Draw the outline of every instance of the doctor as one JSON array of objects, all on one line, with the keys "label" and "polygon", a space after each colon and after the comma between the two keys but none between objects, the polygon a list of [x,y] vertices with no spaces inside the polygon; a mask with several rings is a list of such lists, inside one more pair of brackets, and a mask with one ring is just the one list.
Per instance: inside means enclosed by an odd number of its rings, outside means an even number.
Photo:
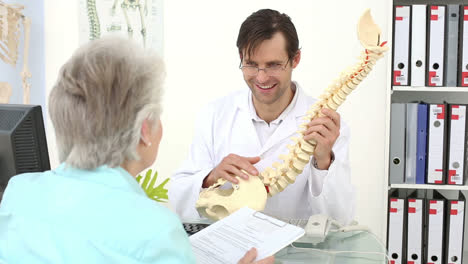
[{"label": "doctor", "polygon": [[[194,138],[188,158],[179,170],[173,175],[169,195],[172,204],[182,219],[191,219],[200,217],[195,207],[201,189],[214,184],[220,177],[237,184],[234,174],[247,178],[241,169],[255,175],[279,161],[279,154],[288,154],[287,144],[294,144],[290,137],[299,136],[297,132],[309,108],[316,100],[306,95],[298,83],[292,80],[292,72],[299,64],[301,57],[296,29],[289,16],[270,9],[262,9],[249,16],[242,24],[238,35],[237,44],[241,61],[240,68],[248,88],[233,93],[206,106],[199,116]],[[348,223],[354,218],[355,192],[350,180],[350,172],[348,152],[349,138],[349,128],[341,120],[339,114],[331,110],[323,109],[324,117],[315,119],[309,123],[304,138],[316,140],[317,144],[314,155],[309,163],[293,184],[289,185],[284,191],[268,199],[264,212],[273,216],[284,219],[306,219],[311,215],[320,213],[328,215],[344,224]]]}]

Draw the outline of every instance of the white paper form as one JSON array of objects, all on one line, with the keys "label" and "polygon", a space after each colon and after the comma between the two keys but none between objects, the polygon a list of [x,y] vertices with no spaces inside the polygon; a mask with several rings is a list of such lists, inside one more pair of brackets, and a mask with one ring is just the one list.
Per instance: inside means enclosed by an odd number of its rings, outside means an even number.
[{"label": "white paper form", "polygon": [[247,207],[243,207],[231,215],[213,224],[190,237],[192,248],[198,263],[214,264],[223,263],[237,263],[245,254],[249,250],[254,246],[257,250],[257,260],[270,256],[299,238],[304,235],[305,231],[301,228],[284,222],[261,213]]}]

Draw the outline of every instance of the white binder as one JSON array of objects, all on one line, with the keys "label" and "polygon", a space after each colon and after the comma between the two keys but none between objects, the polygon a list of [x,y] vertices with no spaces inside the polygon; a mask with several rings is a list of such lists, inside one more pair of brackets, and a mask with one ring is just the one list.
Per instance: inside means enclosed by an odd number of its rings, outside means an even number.
[{"label": "white binder", "polygon": [[412,17],[411,46],[411,86],[425,86],[426,66],[426,27],[427,23],[426,16],[426,5],[412,5]]},{"label": "white binder", "polygon": [[461,74],[460,82],[461,86],[468,86],[468,6],[463,6],[462,13],[463,18],[462,29],[463,27],[462,33],[460,46],[461,52],[462,53],[460,66],[459,71]]},{"label": "white binder", "polygon": [[445,28],[445,14],[446,6],[441,6],[434,5],[430,6],[429,29],[429,40],[428,47],[429,51],[428,66],[428,86],[443,86],[444,80],[444,56]]},{"label": "white binder", "polygon": [[408,80],[409,68],[410,28],[410,6],[395,6],[394,27],[394,42],[393,49],[394,47],[393,70],[393,86],[405,86],[409,85],[409,78]]},{"label": "white binder", "polygon": [[446,260],[448,264],[457,263],[462,263],[463,244],[464,226],[464,219],[465,201],[461,200],[459,201],[449,201],[449,210],[447,211],[448,215],[447,231],[448,233],[446,247],[447,251]]},{"label": "white binder", "polygon": [[420,264],[422,263],[423,241],[423,223],[424,219],[423,210],[423,199],[408,198],[408,207],[407,230],[409,230],[407,233],[407,263]]},{"label": "white binder", "polygon": [[429,104],[429,111],[428,136],[427,153],[427,183],[431,183],[442,184],[444,183],[443,175],[444,171],[445,153],[444,149],[445,145],[446,109],[446,105],[442,104]]},{"label": "white binder", "polygon": [[442,264],[443,241],[444,231],[444,200],[440,200],[430,199],[427,213],[428,211],[427,234],[427,263]]},{"label": "white binder", "polygon": [[464,161],[465,148],[466,130],[466,105],[450,105],[449,108],[448,124],[449,130],[448,145],[449,150],[448,151],[447,184],[452,184],[463,185]]},{"label": "white binder", "polygon": [[405,199],[401,198],[390,198],[389,213],[387,245],[388,245],[388,253],[391,258],[390,262],[397,264],[403,264],[403,249],[404,233]]}]

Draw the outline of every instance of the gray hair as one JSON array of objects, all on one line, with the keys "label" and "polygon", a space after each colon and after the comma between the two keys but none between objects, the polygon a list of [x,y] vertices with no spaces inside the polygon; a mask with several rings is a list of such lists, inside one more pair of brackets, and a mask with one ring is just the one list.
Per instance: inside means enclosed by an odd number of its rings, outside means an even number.
[{"label": "gray hair", "polygon": [[49,111],[55,129],[60,161],[77,168],[84,169],[92,169],[104,165],[112,167],[117,167],[127,160],[139,160],[136,149],[140,139],[142,122],[146,119],[150,120],[154,130],[158,124],[162,109],[161,103],[165,73],[163,61],[155,54],[144,49],[139,45],[129,40],[113,36],[94,40],[79,48],[69,60],[61,68],[57,81],[50,94],[49,101]]}]

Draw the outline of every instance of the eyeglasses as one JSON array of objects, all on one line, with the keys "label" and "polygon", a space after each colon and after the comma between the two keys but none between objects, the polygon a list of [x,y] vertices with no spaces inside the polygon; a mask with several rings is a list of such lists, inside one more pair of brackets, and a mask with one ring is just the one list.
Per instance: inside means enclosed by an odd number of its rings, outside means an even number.
[{"label": "eyeglasses", "polygon": [[264,68],[260,68],[257,66],[246,65],[242,65],[242,60],[239,67],[243,72],[245,75],[250,76],[255,76],[259,73],[260,69],[264,71],[266,75],[271,76],[277,76],[281,74],[281,72],[285,70],[287,65],[289,61],[289,58],[288,61],[284,64],[274,64]]}]

